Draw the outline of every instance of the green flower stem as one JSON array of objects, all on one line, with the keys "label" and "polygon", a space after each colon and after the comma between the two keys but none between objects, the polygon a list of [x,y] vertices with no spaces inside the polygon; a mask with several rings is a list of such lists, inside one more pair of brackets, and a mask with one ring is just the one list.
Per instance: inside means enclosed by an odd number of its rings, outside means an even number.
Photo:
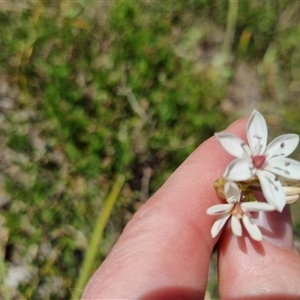
[{"label": "green flower stem", "polygon": [[98,218],[93,232],[90,241],[82,267],[79,276],[78,280],[76,281],[74,291],[72,295],[72,300],[78,300],[83,290],[85,285],[89,278],[94,267],[95,261],[96,256],[99,249],[99,245],[102,239],[104,230],[107,224],[109,218],[111,214],[112,210],[122,188],[125,181],[125,175],[118,175],[116,180],[110,193]]},{"label": "green flower stem", "polygon": [[237,21],[238,9],[238,0],[229,0],[229,8],[227,18],[226,30],[224,39],[222,47],[222,57],[224,62],[227,62],[230,58],[232,45],[233,43],[236,25]]},{"label": "green flower stem", "polygon": [[2,249],[1,248],[0,255],[0,268],[1,286],[1,293],[3,297],[4,300],[9,300],[9,292],[6,283],[6,270],[4,258],[2,251]]}]

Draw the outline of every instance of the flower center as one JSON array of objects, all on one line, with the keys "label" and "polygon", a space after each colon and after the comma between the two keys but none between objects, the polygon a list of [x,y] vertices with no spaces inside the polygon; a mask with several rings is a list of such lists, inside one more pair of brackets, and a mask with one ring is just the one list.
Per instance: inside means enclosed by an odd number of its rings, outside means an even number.
[{"label": "flower center", "polygon": [[233,208],[231,212],[231,214],[240,219],[242,218],[243,214],[243,212],[241,208],[240,203],[236,203],[236,204]]},{"label": "flower center", "polygon": [[252,157],[252,162],[254,166],[256,169],[260,169],[263,166],[266,159],[267,158],[263,155],[259,155]]}]

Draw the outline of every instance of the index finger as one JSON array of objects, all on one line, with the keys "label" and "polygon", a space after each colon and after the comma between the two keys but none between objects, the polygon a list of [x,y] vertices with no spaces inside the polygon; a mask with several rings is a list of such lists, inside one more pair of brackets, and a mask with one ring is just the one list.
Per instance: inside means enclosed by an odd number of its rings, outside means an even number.
[{"label": "index finger", "polygon": [[[210,231],[214,219],[206,215],[206,209],[210,206],[220,202],[213,187],[213,182],[221,176],[230,159],[229,155],[225,153],[214,137],[208,140],[198,147],[170,177],[162,187],[141,208],[133,217],[126,227],[120,238],[106,259],[89,282],[83,295],[83,299],[100,299],[131,298],[150,299],[169,298],[192,299],[204,297],[207,281],[210,256],[216,240],[211,238]],[[243,119],[236,122],[227,129],[227,131],[243,137],[245,125],[247,120]]]}]

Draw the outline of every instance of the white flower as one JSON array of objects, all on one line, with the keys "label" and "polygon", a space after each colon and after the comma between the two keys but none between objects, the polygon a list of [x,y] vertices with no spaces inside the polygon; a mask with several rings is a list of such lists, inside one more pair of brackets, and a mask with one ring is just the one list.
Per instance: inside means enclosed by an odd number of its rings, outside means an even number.
[{"label": "white flower", "polygon": [[236,157],[228,166],[223,175],[226,180],[235,181],[246,181],[256,176],[259,179],[263,194],[267,201],[275,206],[278,211],[281,212],[286,203],[286,197],[281,184],[277,177],[280,176],[287,179],[300,180],[300,162],[286,157],[294,151],[298,144],[299,140],[299,136],[295,134],[285,134],[280,136],[275,139],[267,146],[267,142],[268,132],[266,123],[264,118],[258,111],[254,110],[249,119],[247,125],[247,138],[249,145],[235,135],[223,132],[215,134],[217,139],[228,153]]},{"label": "white flower", "polygon": [[242,227],[240,222],[240,218],[242,221],[244,226],[253,240],[261,241],[263,237],[259,228],[255,223],[251,216],[251,212],[266,211],[273,211],[275,210],[274,206],[268,203],[264,202],[240,202],[241,196],[241,192],[237,184],[233,182],[229,181],[224,184],[224,192],[227,202],[226,204],[218,204],[211,207],[207,209],[206,213],[210,215],[219,215],[219,218],[216,220],[211,229],[211,234],[213,238],[216,237],[224,226],[227,220],[231,217],[231,228],[234,235],[238,236],[242,236]]}]

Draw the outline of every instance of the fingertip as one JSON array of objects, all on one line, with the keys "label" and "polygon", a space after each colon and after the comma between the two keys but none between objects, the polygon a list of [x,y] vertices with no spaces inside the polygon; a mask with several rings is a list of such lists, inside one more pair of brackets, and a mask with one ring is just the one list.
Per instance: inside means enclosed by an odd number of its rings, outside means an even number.
[{"label": "fingertip", "polygon": [[238,136],[242,138],[242,139],[246,137],[246,127],[249,117],[244,117],[235,121],[228,126],[224,131],[229,132]]},{"label": "fingertip", "polygon": [[219,255],[218,259],[219,267],[219,291],[221,299],[300,299],[300,289],[299,285],[300,279],[300,261],[298,253],[295,249],[289,250],[281,248],[265,240],[261,242],[253,241],[246,233],[241,237],[237,237],[232,234],[230,228],[226,228],[223,233],[219,243]]}]

